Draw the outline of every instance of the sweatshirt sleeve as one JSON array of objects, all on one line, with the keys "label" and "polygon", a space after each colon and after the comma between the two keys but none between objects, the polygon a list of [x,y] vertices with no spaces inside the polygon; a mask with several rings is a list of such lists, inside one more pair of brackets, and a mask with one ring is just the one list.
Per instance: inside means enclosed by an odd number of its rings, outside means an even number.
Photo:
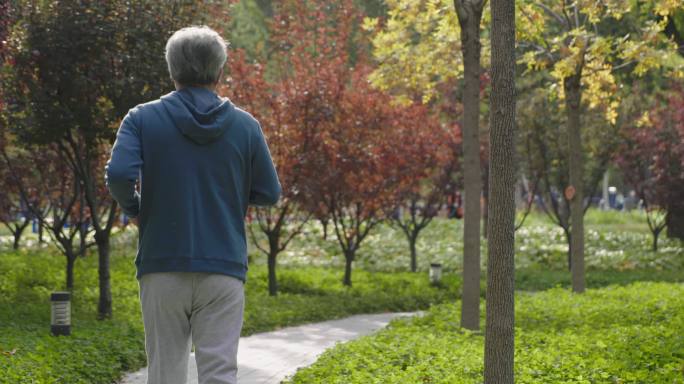
[{"label": "sweatshirt sleeve", "polygon": [[249,200],[250,205],[263,206],[275,205],[281,196],[281,187],[275,167],[261,127],[259,126],[257,130],[256,136],[253,141],[253,148],[251,162],[251,172],[252,170]]},{"label": "sweatshirt sleeve", "polygon": [[105,168],[105,182],[112,196],[120,205],[124,213],[130,217],[135,218],[139,215],[140,196],[136,189],[136,183],[139,178],[140,169],[143,163],[141,148],[141,142],[139,128],[134,124],[133,114],[135,110],[131,110],[122,122],[117,134],[116,140],[112,149],[111,157]]}]

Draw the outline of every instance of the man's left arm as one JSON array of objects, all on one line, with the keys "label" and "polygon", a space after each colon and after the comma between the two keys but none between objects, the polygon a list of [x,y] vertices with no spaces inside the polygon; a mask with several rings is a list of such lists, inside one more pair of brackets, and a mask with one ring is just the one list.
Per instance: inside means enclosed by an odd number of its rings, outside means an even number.
[{"label": "man's left arm", "polygon": [[134,218],[138,216],[140,207],[140,196],[136,189],[137,180],[139,179],[140,169],[143,163],[142,156],[142,148],[139,127],[135,124],[134,117],[134,110],[131,110],[122,122],[117,134],[116,140],[112,149],[111,157],[105,168],[105,182],[112,196],[120,205],[124,213],[129,217]]}]

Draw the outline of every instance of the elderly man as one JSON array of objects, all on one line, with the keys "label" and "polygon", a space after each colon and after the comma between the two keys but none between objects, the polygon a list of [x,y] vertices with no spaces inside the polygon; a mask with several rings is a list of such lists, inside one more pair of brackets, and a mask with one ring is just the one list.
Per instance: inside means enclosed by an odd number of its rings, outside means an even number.
[{"label": "elderly man", "polygon": [[[189,352],[194,343],[200,384],[237,383],[237,348],[242,325],[247,258],[244,220],[248,205],[273,205],[279,199],[281,188],[265,139],[258,122],[249,114],[215,93],[227,58],[226,43],[216,32],[206,27],[183,28],[173,34],[166,44],[166,62],[176,90],[156,100],[131,109],[121,124],[106,170],[107,185],[112,195],[127,215],[138,220],[139,242],[136,260],[148,363],[148,384],[186,383]],[[140,192],[135,189],[140,180]]]}]

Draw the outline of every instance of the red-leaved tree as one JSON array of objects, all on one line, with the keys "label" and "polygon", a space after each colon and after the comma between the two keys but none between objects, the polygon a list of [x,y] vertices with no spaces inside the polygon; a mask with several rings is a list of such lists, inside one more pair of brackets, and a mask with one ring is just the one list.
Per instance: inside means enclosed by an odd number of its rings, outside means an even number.
[{"label": "red-leaved tree", "polygon": [[[83,256],[89,245],[86,240],[92,228],[89,210],[86,205],[82,184],[73,174],[68,165],[58,154],[54,144],[42,147],[25,149],[17,146],[2,148],[0,155],[0,165],[7,182],[13,192],[13,197],[20,201],[23,215],[37,221],[41,228],[46,229],[56,247],[66,258],[66,277],[65,286],[68,291],[74,288],[74,265],[78,256]],[[79,243],[75,244],[78,237]]]},{"label": "red-leaved tree", "polygon": [[461,138],[460,126],[456,125],[450,130],[441,126],[436,118],[430,116],[428,109],[421,105],[415,105],[397,112],[402,117],[398,132],[400,144],[393,149],[401,152],[397,157],[398,161],[395,166],[406,173],[406,177],[402,177],[396,195],[396,205],[389,215],[393,224],[400,228],[408,241],[410,253],[410,266],[412,273],[418,270],[416,244],[421,231],[427,227],[445,204],[447,195],[453,194],[457,188],[456,184],[458,167],[457,158],[457,145]]},{"label": "red-leaved tree", "polygon": [[[274,207],[254,207],[251,211],[255,220],[248,225],[252,240],[256,248],[267,256],[269,294],[273,296],[277,295],[278,287],[276,269],[277,256],[284,251],[292,239],[301,232],[308,219],[308,214],[302,214],[297,208],[296,197],[299,191],[298,184],[302,153],[306,153],[309,132],[306,128],[306,124],[300,124],[300,117],[313,107],[306,99],[307,92],[287,81],[266,81],[264,71],[264,65],[259,63],[247,63],[244,52],[238,51],[233,54],[229,61],[230,79],[218,92],[228,95],[239,105],[255,116],[260,123],[269,143],[269,147],[282,185],[282,197]],[[265,242],[254,232],[255,226],[265,236]]]},{"label": "red-leaved tree", "polygon": [[658,247],[658,236],[667,227],[669,236],[684,239],[684,95],[681,89],[675,88],[642,119],[634,119],[634,124],[626,125],[622,132],[622,147],[616,154],[616,161],[623,171],[625,180],[636,192],[646,208],[648,225],[653,235],[653,244],[652,248],[655,252]]},{"label": "red-leaved tree", "polygon": [[[247,63],[243,52],[235,52],[229,62],[230,80],[221,92],[230,96],[239,106],[243,106],[259,120],[267,138],[283,189],[282,198],[275,207],[253,209],[254,224],[249,225],[255,247],[268,256],[269,294],[276,295],[278,290],[276,272],[277,257],[300,231],[311,216],[325,217],[324,210],[310,208],[323,206],[301,198],[308,177],[320,170],[319,166],[309,158],[318,156],[311,146],[322,122],[330,119],[332,107],[339,103],[339,91],[344,88],[342,82],[348,77],[350,40],[353,23],[361,19],[351,0],[338,3],[286,1],[278,4],[270,30],[271,41],[267,43],[273,50],[268,63]],[[257,228],[263,236],[253,233]],[[307,210],[300,209],[303,203],[307,206]]]}]

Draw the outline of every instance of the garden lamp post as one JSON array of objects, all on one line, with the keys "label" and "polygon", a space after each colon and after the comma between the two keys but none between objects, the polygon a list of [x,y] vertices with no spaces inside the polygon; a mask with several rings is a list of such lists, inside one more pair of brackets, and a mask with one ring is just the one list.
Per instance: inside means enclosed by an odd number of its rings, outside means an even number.
[{"label": "garden lamp post", "polygon": [[51,295],[51,333],[56,336],[61,335],[70,335],[70,292],[53,292]]},{"label": "garden lamp post", "polygon": [[431,263],[430,265],[429,276],[431,284],[436,285],[437,285],[441,282],[442,270],[442,264],[440,263]]}]

